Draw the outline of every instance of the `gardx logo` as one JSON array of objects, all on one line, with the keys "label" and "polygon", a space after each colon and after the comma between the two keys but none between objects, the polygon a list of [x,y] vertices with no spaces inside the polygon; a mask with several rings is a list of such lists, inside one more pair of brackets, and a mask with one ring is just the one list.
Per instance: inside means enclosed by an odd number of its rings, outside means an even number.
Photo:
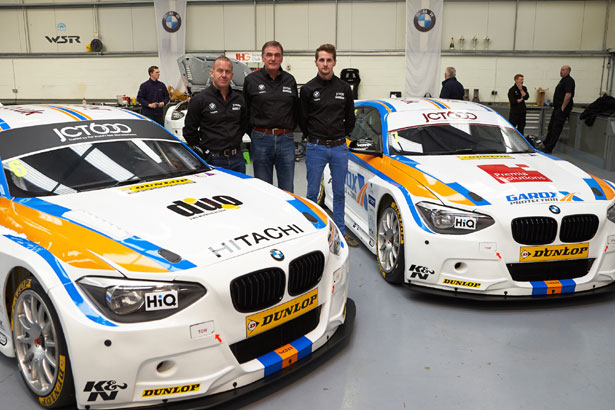
[{"label": "gardx logo", "polygon": [[521,247],[520,252],[520,262],[546,261],[553,260],[579,259],[588,257],[589,243],[581,243],[581,244],[546,246],[525,247]]},{"label": "gardx logo", "polygon": [[364,176],[360,174],[352,174],[351,172],[347,172],[346,179],[347,192],[351,197],[355,199],[357,203],[361,205],[367,210],[367,198],[366,194],[367,186]]},{"label": "gardx logo", "polygon": [[306,294],[283,304],[259,313],[246,317],[246,337],[250,337],[268,330],[284,323],[313,309],[318,306],[318,288]]},{"label": "gardx logo", "polygon": [[217,195],[207,199],[206,197],[198,199],[192,198],[187,198],[183,200],[174,201],[172,205],[167,206],[168,209],[180,215],[193,219],[197,217],[206,215],[228,209],[235,209],[244,203],[233,197],[225,195]]}]

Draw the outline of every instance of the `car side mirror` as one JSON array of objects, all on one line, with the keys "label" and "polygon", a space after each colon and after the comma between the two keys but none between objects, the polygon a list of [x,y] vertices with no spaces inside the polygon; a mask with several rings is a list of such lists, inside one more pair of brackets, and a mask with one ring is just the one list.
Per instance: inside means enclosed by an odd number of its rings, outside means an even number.
[{"label": "car side mirror", "polygon": [[354,140],[349,144],[349,150],[354,153],[362,154],[367,155],[382,156],[382,150],[378,149],[374,143],[371,139],[360,139]]},{"label": "car side mirror", "polygon": [[536,136],[532,135],[526,135],[525,137],[526,139],[530,144],[534,148],[543,152],[546,148],[542,140]]}]

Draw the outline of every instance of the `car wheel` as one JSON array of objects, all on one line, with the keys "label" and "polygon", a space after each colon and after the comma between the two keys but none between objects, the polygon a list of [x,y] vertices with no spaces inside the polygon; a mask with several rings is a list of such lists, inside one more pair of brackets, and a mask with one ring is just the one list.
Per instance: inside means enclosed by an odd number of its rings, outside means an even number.
[{"label": "car wheel", "polygon": [[317,204],[323,208],[326,208],[325,201],[325,195],[326,197],[325,189],[324,174],[321,178],[321,180],[320,187],[317,199]]},{"label": "car wheel", "polygon": [[396,202],[389,198],[384,204],[379,215],[377,233],[377,258],[380,271],[385,280],[391,283],[398,284],[402,283],[404,276],[404,243],[403,222]]},{"label": "car wheel", "polygon": [[29,277],[21,282],[14,293],[11,318],[13,330],[13,338],[18,368],[25,383],[38,400],[41,406],[48,408],[54,408],[61,407],[74,402],[74,389],[72,375],[67,347],[57,314],[49,298],[36,279]]}]

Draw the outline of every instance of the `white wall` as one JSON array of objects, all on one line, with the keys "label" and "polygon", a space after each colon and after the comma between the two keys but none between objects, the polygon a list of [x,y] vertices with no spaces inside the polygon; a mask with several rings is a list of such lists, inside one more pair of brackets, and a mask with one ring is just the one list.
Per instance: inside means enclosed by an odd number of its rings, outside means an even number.
[{"label": "white wall", "polygon": [[[450,64],[457,68],[459,80],[469,89],[479,88],[481,101],[506,101],[506,91],[512,85],[514,73],[523,73],[533,101],[536,87],[550,88],[546,99],[550,99],[559,78],[559,66],[571,64],[577,85],[575,102],[592,102],[607,85],[602,56],[589,53],[602,51],[606,32],[606,48],[615,48],[615,3],[611,0],[565,1],[445,1],[441,18],[443,55],[440,73]],[[0,94],[0,101],[39,99],[113,99],[118,94],[134,95],[140,83],[147,78],[147,66],[158,63],[155,20],[153,6],[99,7],[79,8],[0,8]],[[406,5],[404,1],[366,2],[296,2],[268,3],[188,4],[185,22],[187,29],[186,46],[188,50],[201,52],[256,51],[265,41],[275,38],[284,44],[286,55],[285,63],[301,84],[316,74],[311,51],[324,42],[335,43],[342,54],[338,57],[337,72],[346,67],[359,68],[361,73],[360,98],[388,97],[390,91],[402,91],[404,87],[405,65],[404,57]],[[85,56],[85,45],[97,35],[104,42],[106,55]],[[47,39],[59,35],[80,35],[81,43],[58,44]],[[117,56],[117,53],[150,53],[149,56]],[[24,4],[37,3],[53,3],[48,0],[24,0]],[[0,4],[21,4],[21,0],[0,0]],[[84,53],[70,58],[53,53]],[[452,36],[455,43],[454,55],[448,47]],[[474,51],[471,40],[475,36],[478,40]],[[28,53],[45,53],[45,59]],[[510,56],[511,51],[521,52],[521,56]],[[517,25],[515,31],[515,11],[518,5]],[[62,31],[57,27],[61,22],[67,27]],[[606,18],[609,4],[611,8],[607,23]],[[461,51],[461,35],[465,40]],[[548,53],[561,52],[556,56]]]}]

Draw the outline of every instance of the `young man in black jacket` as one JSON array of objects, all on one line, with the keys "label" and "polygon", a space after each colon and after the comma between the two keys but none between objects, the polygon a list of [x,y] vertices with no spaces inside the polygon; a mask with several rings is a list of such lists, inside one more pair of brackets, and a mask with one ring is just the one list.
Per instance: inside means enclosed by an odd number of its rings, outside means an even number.
[{"label": "young man in black jacket", "polygon": [[508,97],[510,104],[509,122],[516,127],[519,132],[523,135],[526,122],[526,108],[525,101],[530,97],[526,87],[523,85],[524,77],[522,74],[516,74],[514,77],[515,84],[508,90]]},{"label": "young man in black jacket", "polygon": [[360,244],[355,238],[346,233],[344,220],[345,208],[345,183],[348,166],[348,149],[346,143],[346,137],[352,133],[355,124],[354,101],[350,85],[334,75],[333,69],[336,64],[336,51],[335,46],[328,44],[323,44],[315,51],[315,63],[318,70],[318,75],[301,87],[300,93],[301,115],[300,125],[304,135],[307,139],[306,156],[307,186],[307,198],[316,202],[319,192],[324,168],[328,163],[331,172],[333,195],[333,219],[349,246],[356,247]]}]

